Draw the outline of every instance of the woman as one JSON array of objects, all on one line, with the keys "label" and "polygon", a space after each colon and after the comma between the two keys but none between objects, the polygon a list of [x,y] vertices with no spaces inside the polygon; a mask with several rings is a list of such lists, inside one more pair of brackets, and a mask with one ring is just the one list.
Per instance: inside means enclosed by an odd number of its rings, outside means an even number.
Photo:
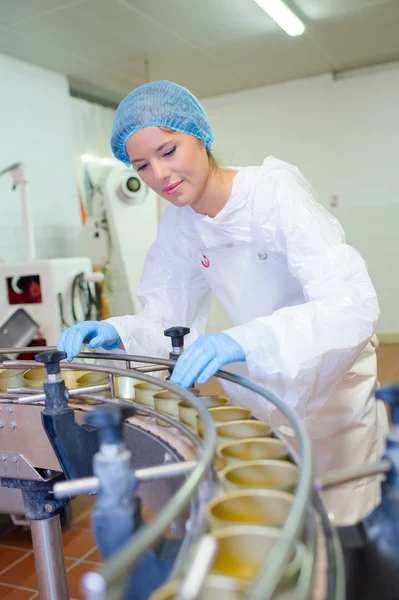
[{"label": "woman", "polygon": [[[376,404],[373,395],[376,385],[376,354],[370,341],[379,315],[378,301],[364,262],[358,252],[346,244],[340,223],[319,205],[310,186],[296,167],[269,156],[262,165],[228,170],[216,165],[210,151],[213,135],[207,116],[196,98],[184,88],[166,81],[158,81],[137,88],[122,101],[116,112],[111,143],[114,155],[124,163],[133,166],[147,185],[171,204],[163,215],[156,241],[148,253],[138,294],[144,310],[138,315],[112,318],[104,322],[82,322],[63,333],[58,348],[67,352],[69,361],[78,355],[83,342],[110,350],[122,344],[129,354],[168,356],[169,344],[162,331],[173,325],[190,326],[189,347],[178,360],[171,381],[185,388],[207,381],[218,369],[235,362],[228,370],[242,374],[271,391],[292,407],[303,419],[313,442],[318,476],[330,469],[375,462],[380,454],[386,425],[384,407]],[[371,511],[377,503],[378,485],[375,479],[346,485],[326,495],[328,509],[338,525],[352,525]],[[232,384],[222,382],[232,401],[249,407],[257,418],[268,420],[292,441],[293,432],[265,400]],[[215,294],[235,326],[222,333],[205,335],[211,291]]]}]

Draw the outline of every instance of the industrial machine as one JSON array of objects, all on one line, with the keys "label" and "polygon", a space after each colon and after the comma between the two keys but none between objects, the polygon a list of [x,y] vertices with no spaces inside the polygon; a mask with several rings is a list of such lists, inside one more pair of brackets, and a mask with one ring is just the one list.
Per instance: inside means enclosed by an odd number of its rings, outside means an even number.
[{"label": "industrial machine", "polygon": [[[87,573],[82,584],[87,599],[112,598],[214,598],[214,586],[223,597],[295,600],[309,598],[316,558],[315,510],[320,514],[329,561],[326,600],[343,600],[344,580],[338,537],[329,521],[318,493],[313,491],[311,444],[301,423],[289,409],[266,391],[246,380],[224,372],[217,374],[257,393],[274,403],[287,416],[298,437],[300,453],[297,458],[266,424],[255,420],[245,408],[229,406],[225,398],[201,397],[196,390],[186,391],[149,373],[173,368],[187,328],[173,328],[164,333],[173,339],[170,360],[104,353],[101,358],[120,362],[124,369],[91,364],[89,374],[87,362],[63,363],[66,354],[39,347],[36,358],[48,371],[40,390],[23,387],[15,376],[25,369],[25,381],[31,379],[39,363],[34,361],[3,361],[1,377],[8,380],[0,396],[0,404],[3,428],[0,438],[0,477],[2,486],[22,492],[26,514],[30,522],[41,598],[63,600],[69,597],[62,554],[58,514],[67,499],[81,493],[97,493],[97,502],[92,519],[93,531],[106,563],[99,573]],[[251,461],[251,469],[272,469],[276,487],[288,490],[256,490],[266,501],[262,517],[255,507],[252,517],[245,513],[245,502],[234,518],[228,508],[212,514],[210,506],[221,498],[237,498],[237,492],[227,492],[228,473],[238,465],[224,465],[219,450],[233,441],[255,436],[268,442],[267,446],[283,445],[283,451],[272,460]],[[140,516],[141,501],[158,515],[150,524],[142,524]],[[163,537],[167,527],[173,530],[173,540]],[[82,353],[81,358],[95,358],[97,353]],[[220,530],[213,517],[226,522]],[[234,578],[235,569],[241,569],[243,577]],[[79,383],[86,368],[85,388]],[[132,369],[136,361],[146,365]],[[132,378],[143,383],[129,385]]]},{"label": "industrial machine", "polygon": [[36,260],[15,264],[8,264],[0,263],[0,326],[19,308],[23,308],[39,326],[41,335],[48,345],[56,345],[63,330],[82,320],[91,319],[97,319],[99,312],[98,299],[95,289],[95,282],[102,281],[102,275],[93,273],[90,258],[59,258],[58,259]]},{"label": "industrial machine", "polygon": [[101,183],[97,186],[93,214],[87,217],[86,223],[77,239],[77,248],[80,255],[90,257],[93,266],[110,272],[110,283],[107,296],[110,314],[114,316],[138,313],[141,309],[136,295],[142,272],[145,256],[156,238],[158,223],[158,204],[157,195],[144,183],[136,172],[123,166],[111,168]]},{"label": "industrial machine", "polygon": [[[222,371],[217,375],[257,393],[276,405],[288,418],[299,440],[298,457],[267,425],[247,416],[244,408],[229,406],[226,399],[199,396],[197,390],[186,391],[149,373],[172,368],[187,329],[174,327],[164,333],[172,338],[171,360],[115,354],[101,355],[104,360],[119,361],[125,368],[93,366],[81,376],[88,363],[64,363],[65,354],[48,348],[37,348],[36,361],[4,361],[1,365],[0,419],[3,425],[0,440],[0,481],[8,489],[22,493],[24,509],[31,526],[40,597],[46,600],[67,600],[68,594],[58,515],[67,499],[85,492],[98,495],[92,518],[93,532],[106,562],[100,571],[86,573],[81,584],[85,599],[123,598],[136,600],[207,599],[301,600],[311,598],[313,577],[317,574],[320,543],[326,547],[325,600],[395,600],[399,582],[399,553],[397,532],[399,509],[398,478],[398,428],[399,386],[389,386],[377,391],[377,397],[392,405],[392,425],[384,458],[375,465],[326,474],[322,480],[313,481],[311,444],[304,428],[293,412],[267,391],[242,378]],[[329,521],[318,491],[370,475],[384,475],[381,504],[356,530],[355,549],[358,580],[345,591],[344,565],[337,531]],[[158,514],[150,524],[142,524],[140,508],[142,501]],[[19,377],[24,373],[24,381],[37,381],[41,368],[42,389],[21,386]],[[275,458],[258,458],[261,442]],[[322,526],[322,535],[316,535],[316,513]],[[174,532],[173,539],[163,537],[168,526]],[[80,358],[93,359],[96,353],[83,353]],[[14,350],[3,348],[0,353],[8,354]],[[134,362],[146,363],[134,370]],[[132,378],[143,383],[131,385]],[[256,442],[256,454],[250,447]]]},{"label": "industrial machine", "polygon": [[[20,191],[26,248],[24,262],[10,264],[0,263],[0,346],[14,348],[40,344],[56,345],[63,330],[82,320],[97,320],[104,318],[100,285],[104,280],[104,273],[112,271],[112,283],[109,287],[109,312],[114,315],[138,312],[139,308],[136,293],[145,256],[156,236],[157,226],[157,197],[132,170],[124,167],[113,168],[99,187],[100,201],[96,203],[96,214],[89,217],[79,237],[77,245],[78,257],[47,259],[36,259],[36,253],[29,190],[29,177],[24,163],[16,163],[1,171],[0,175],[11,175],[14,190]],[[20,490],[0,487],[0,513],[10,513],[15,524],[26,524]],[[32,348],[22,358],[32,357]]]},{"label": "industrial machine", "polygon": [[[102,273],[93,273],[91,258],[79,257],[44,259],[37,259],[32,218],[32,210],[29,192],[29,179],[26,167],[23,163],[15,163],[0,172],[0,176],[11,175],[13,188],[20,191],[25,242],[26,244],[24,262],[9,264],[0,262],[0,345],[10,348],[41,344],[56,345],[63,330],[82,320],[100,318],[100,297],[98,285],[104,278]],[[20,516],[24,512],[20,490],[0,488],[0,513],[11,513],[14,523],[26,524],[25,518]],[[25,356],[30,357],[34,348],[29,348]],[[68,513],[67,507],[62,517]]]},{"label": "industrial machine", "polygon": [[24,262],[11,264],[0,263],[0,333],[4,324],[7,330],[12,326],[17,327],[24,317],[27,326],[26,313],[38,326],[41,339],[48,345],[56,344],[63,330],[81,320],[99,318],[99,300],[96,285],[104,279],[102,273],[93,273],[91,258],[81,257],[46,259],[37,259],[34,239],[29,190],[29,180],[24,163],[16,163],[1,171],[0,175],[11,174],[14,189],[19,189],[21,194],[22,210],[26,248],[26,257]]}]

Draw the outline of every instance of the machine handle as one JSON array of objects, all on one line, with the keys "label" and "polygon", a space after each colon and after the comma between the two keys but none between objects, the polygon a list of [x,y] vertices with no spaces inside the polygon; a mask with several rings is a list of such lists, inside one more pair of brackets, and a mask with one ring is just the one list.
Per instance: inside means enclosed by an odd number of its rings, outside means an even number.
[{"label": "machine handle", "polygon": [[190,328],[178,326],[174,326],[164,331],[164,335],[171,338],[172,346],[173,349],[178,348],[184,348],[184,336],[190,333]]},{"label": "machine handle", "polygon": [[[197,461],[184,461],[173,463],[134,470],[134,481],[132,478],[132,487],[136,479],[139,483],[157,480],[161,480],[189,475],[197,466]],[[55,498],[75,497],[82,494],[95,494],[99,492],[100,482],[98,477],[94,476],[92,477],[85,477],[73,480],[60,482],[54,484],[53,491]]]},{"label": "machine handle", "polygon": [[64,352],[55,350],[53,351],[46,351],[36,355],[34,358],[36,362],[42,363],[45,365],[46,369],[48,375],[52,375],[60,373],[60,361],[61,361],[67,358],[67,354]]}]

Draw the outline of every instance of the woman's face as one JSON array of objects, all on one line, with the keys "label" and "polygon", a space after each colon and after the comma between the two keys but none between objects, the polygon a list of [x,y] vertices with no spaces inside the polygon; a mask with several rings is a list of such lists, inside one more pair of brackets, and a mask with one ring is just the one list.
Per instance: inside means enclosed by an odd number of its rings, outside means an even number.
[{"label": "woman's face", "polygon": [[126,143],[126,151],[133,165],[144,182],[159,195],[172,204],[179,207],[190,205],[194,208],[195,203],[200,199],[204,191],[208,180],[210,169],[209,161],[204,144],[191,135],[162,129],[158,127],[146,127],[137,131],[129,137]]}]

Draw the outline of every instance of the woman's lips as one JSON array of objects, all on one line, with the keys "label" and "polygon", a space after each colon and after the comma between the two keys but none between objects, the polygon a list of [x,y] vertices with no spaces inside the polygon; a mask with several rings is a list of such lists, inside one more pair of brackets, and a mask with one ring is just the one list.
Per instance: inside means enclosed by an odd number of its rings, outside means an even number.
[{"label": "woman's lips", "polygon": [[170,195],[176,192],[179,187],[183,181],[182,179],[181,181],[166,187],[162,190],[167,194]]}]

